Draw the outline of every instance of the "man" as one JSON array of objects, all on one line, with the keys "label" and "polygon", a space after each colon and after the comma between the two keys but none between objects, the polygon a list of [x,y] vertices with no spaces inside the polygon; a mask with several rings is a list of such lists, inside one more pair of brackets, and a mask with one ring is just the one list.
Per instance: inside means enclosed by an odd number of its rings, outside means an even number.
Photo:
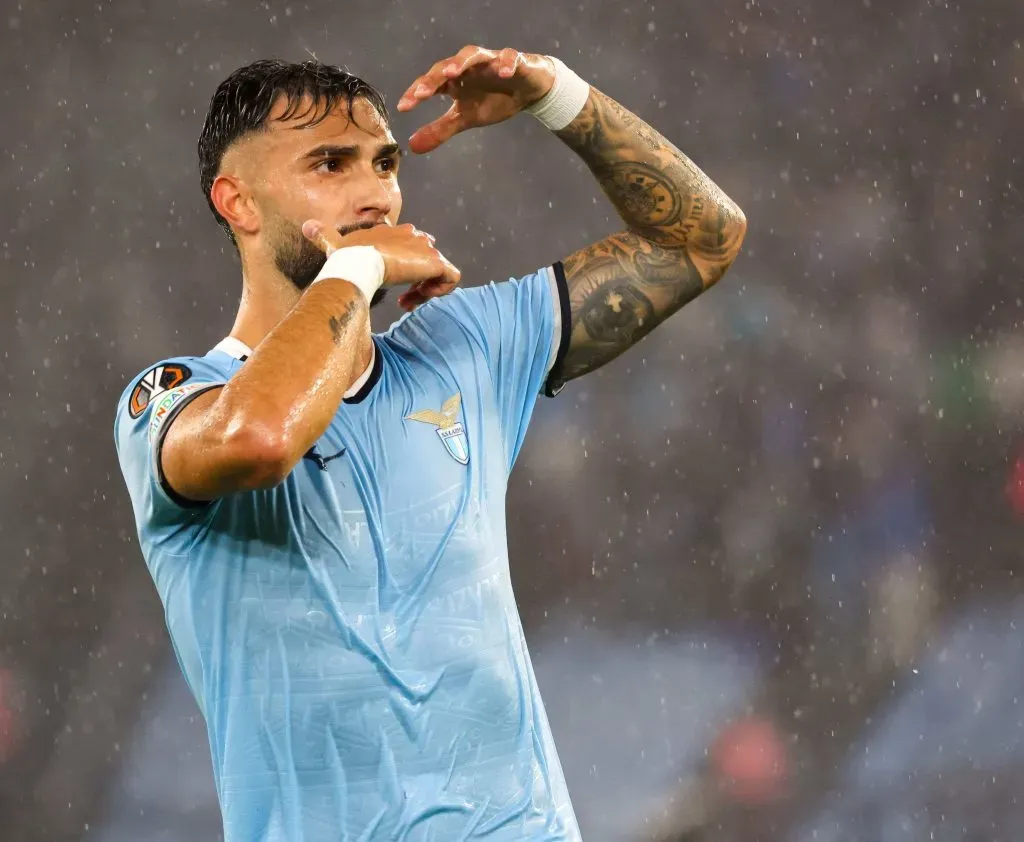
[{"label": "man", "polygon": [[[437,94],[453,99],[449,112],[413,134],[408,147],[417,154],[432,150],[457,133],[529,111],[584,159],[624,220],[626,229],[522,279],[452,292],[460,276],[428,235],[400,224],[399,156],[381,96],[365,82],[331,66],[261,61],[232,73],[214,95],[199,144],[202,185],[210,206],[237,246],[244,274],[241,304],[231,334],[205,356],[168,359],[133,380],[118,405],[114,433],[145,556],[164,605],[174,651],[207,722],[227,842],[354,840],[553,840],[580,837],[528,656],[510,582],[503,496],[537,396],[608,362],[721,277],[740,247],[746,224],[741,212],[686,157],[651,128],[550,57],[468,46],[418,78],[397,104],[404,111]],[[368,310],[383,288],[400,286],[406,315],[383,334],[371,334]]]}]

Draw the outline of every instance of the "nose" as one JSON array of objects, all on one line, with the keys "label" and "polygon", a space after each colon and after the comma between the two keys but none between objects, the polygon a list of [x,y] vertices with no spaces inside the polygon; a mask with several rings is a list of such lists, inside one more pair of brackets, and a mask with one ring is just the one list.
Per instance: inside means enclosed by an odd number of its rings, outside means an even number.
[{"label": "nose", "polygon": [[391,212],[392,206],[392,193],[385,182],[374,170],[370,169],[359,178],[357,183],[351,185],[354,192],[353,198],[356,214],[359,218],[376,221],[381,220]]}]

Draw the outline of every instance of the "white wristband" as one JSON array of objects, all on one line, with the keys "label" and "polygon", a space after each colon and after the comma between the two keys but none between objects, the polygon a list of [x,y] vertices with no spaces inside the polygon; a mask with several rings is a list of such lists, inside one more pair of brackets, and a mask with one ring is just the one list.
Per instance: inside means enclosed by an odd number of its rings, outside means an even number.
[{"label": "white wristband", "polygon": [[550,57],[555,67],[555,78],[552,88],[543,98],[524,109],[536,118],[547,128],[552,131],[558,131],[569,125],[583,109],[590,95],[590,85],[562,62],[558,58]]},{"label": "white wristband", "polygon": [[348,246],[333,252],[327,259],[313,283],[329,278],[344,279],[355,285],[366,298],[368,302],[372,301],[373,295],[383,284],[385,273],[384,259],[379,250],[372,246]]}]

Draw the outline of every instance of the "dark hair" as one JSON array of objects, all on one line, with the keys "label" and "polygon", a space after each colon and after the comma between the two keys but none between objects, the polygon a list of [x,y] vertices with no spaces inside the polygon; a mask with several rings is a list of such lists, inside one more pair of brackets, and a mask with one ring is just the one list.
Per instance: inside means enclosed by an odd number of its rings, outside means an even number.
[{"label": "dark hair", "polygon": [[382,94],[366,81],[338,67],[311,60],[300,63],[290,63],[278,60],[260,60],[236,70],[219,85],[211,100],[198,144],[201,187],[208,203],[219,224],[231,235],[230,227],[214,206],[211,196],[211,189],[227,150],[236,142],[250,133],[264,130],[271,109],[280,96],[286,97],[287,107],[281,119],[297,117],[306,97],[312,98],[312,106],[306,109],[309,120],[303,125],[312,126],[321,121],[340,103],[347,103],[348,118],[354,120],[353,109],[356,98],[365,98],[387,123],[389,118]]}]

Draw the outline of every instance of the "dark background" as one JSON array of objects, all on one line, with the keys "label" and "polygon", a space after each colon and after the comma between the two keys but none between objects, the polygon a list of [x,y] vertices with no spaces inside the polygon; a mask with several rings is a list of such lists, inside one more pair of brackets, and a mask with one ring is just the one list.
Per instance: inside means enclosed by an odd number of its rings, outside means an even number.
[{"label": "dark background", "polygon": [[[199,193],[195,146],[208,98],[234,67],[261,57],[318,58],[345,66],[383,88],[391,104],[415,75],[468,42],[554,54],[653,124],[698,162],[745,210],[751,227],[743,254],[724,282],[613,364],[540,403],[509,494],[510,554],[524,622],[584,836],[592,840],[1018,840],[1024,837],[1024,590],[1020,557],[1024,467],[1017,464],[1024,393],[1021,269],[1024,4],[1010,0],[869,0],[670,2],[421,0],[320,2],[4,0],[0,7],[0,811],[0,840],[216,840],[220,833],[204,730],[168,646],[160,605],[141,558],[111,439],[115,402],[130,377],[163,356],[203,353],[229,331],[240,286],[238,264]],[[522,275],[616,229],[614,215],[573,154],[526,117],[468,135],[402,167],[407,220],[434,234],[469,284]],[[438,109],[394,117],[400,141]],[[397,315],[391,303],[374,312],[378,331]]]}]

